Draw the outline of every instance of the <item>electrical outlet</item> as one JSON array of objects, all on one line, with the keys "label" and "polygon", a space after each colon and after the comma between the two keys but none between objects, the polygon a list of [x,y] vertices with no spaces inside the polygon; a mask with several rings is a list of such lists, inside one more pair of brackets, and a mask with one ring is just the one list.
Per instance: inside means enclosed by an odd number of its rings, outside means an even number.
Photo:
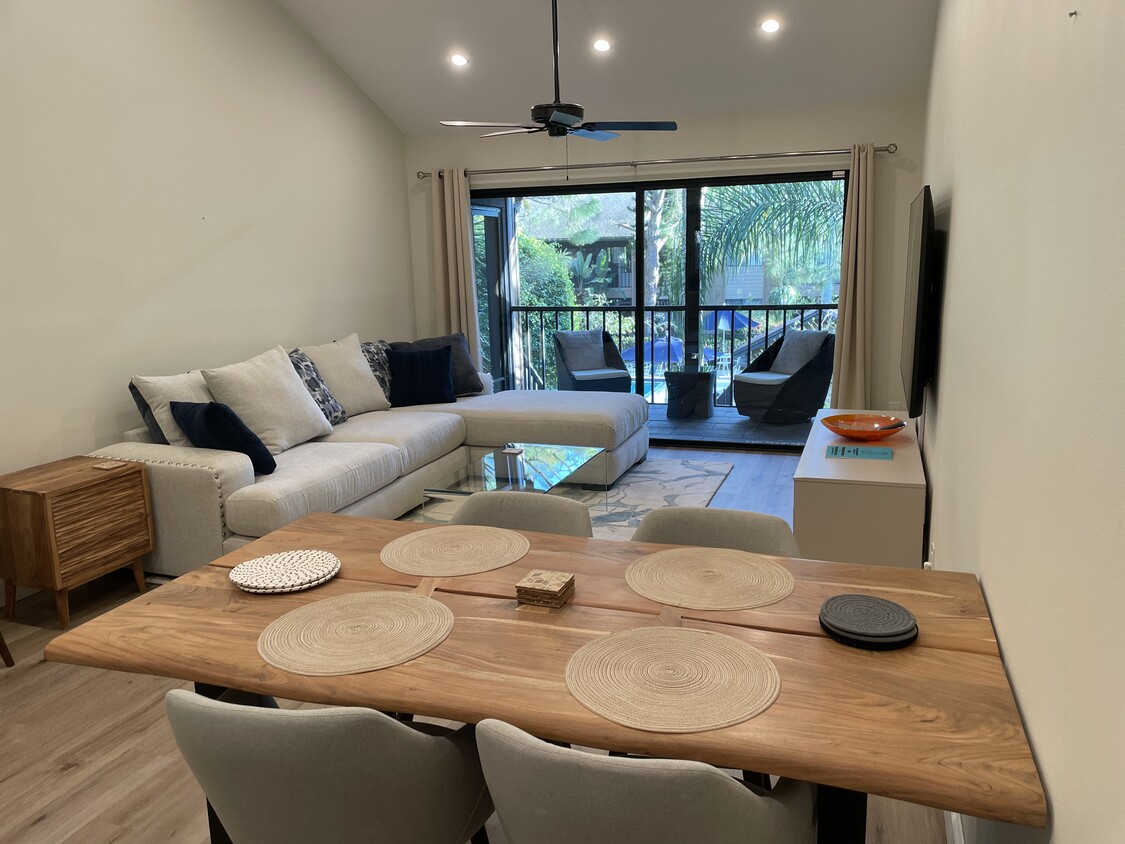
[{"label": "electrical outlet", "polygon": [[928,562],[928,568],[933,568],[936,564],[936,555],[935,544],[933,540],[929,541],[927,564]]},{"label": "electrical outlet", "polygon": [[897,401],[893,401],[889,403],[889,409],[895,411],[902,411],[902,403]]}]

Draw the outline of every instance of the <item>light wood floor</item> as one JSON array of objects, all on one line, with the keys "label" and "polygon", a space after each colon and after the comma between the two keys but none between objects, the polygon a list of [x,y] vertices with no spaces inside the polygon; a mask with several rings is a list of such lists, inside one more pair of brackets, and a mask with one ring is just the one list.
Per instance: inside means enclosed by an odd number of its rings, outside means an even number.
[{"label": "light wood floor", "polygon": [[[178,752],[163,714],[162,698],[169,689],[189,687],[178,681],[44,662],[44,645],[59,633],[52,598],[38,593],[19,602],[17,623],[0,619],[0,627],[16,660],[15,668],[0,668],[0,791],[4,796],[4,809],[0,814],[0,842],[28,844],[91,844],[208,841],[202,794]],[[729,461],[735,466],[711,506],[771,512],[791,520],[792,473],[798,459],[792,455],[653,448],[652,457]],[[874,797],[869,800],[867,844],[946,844],[942,813],[911,804]],[[78,624],[134,596],[129,573],[115,573],[71,592],[73,624]],[[495,816],[487,826],[492,844],[508,844]]]}]

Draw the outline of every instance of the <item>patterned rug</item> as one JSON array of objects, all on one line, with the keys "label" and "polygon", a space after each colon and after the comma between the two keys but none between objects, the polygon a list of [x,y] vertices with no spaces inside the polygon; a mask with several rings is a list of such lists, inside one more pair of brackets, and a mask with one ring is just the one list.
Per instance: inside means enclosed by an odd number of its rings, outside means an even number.
[{"label": "patterned rug", "polygon": [[[626,540],[630,538],[643,515],[653,509],[680,506],[706,507],[733,468],[729,463],[684,460],[650,459],[624,473],[609,493],[563,485],[552,493],[584,502],[589,508],[596,538]],[[433,500],[400,518],[404,520],[439,524],[447,522],[460,503],[456,501]]]}]

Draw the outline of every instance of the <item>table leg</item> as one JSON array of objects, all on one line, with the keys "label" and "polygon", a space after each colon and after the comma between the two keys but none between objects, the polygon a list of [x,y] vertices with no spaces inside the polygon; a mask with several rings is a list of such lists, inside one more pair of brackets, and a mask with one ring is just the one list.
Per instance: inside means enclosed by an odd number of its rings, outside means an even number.
[{"label": "table leg", "polygon": [[0,656],[6,666],[11,667],[15,665],[13,658],[1,632],[0,633]]},{"label": "table leg", "polygon": [[15,620],[15,611],[17,587],[14,580],[5,580],[5,607],[6,617],[10,620]]},{"label": "table leg", "polygon": [[232,840],[222,824],[209,801],[207,801],[206,808],[208,820],[209,836],[210,844],[233,844]]},{"label": "table leg", "polygon": [[819,785],[817,792],[817,844],[865,844],[866,830],[867,794],[842,788]]}]

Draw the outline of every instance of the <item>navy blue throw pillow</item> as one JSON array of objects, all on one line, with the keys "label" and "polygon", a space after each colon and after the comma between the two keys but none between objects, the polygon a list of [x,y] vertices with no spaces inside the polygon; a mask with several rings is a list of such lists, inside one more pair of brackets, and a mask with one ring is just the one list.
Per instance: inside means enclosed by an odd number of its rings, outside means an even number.
[{"label": "navy blue throw pillow", "polygon": [[216,402],[202,403],[180,402],[172,401],[169,406],[174,419],[190,442],[197,447],[240,452],[249,456],[256,474],[271,474],[276,468],[275,460],[258,436],[254,434],[228,405]]},{"label": "navy blue throw pillow", "polygon": [[456,402],[452,374],[452,350],[448,345],[434,350],[410,351],[391,349],[388,353],[391,376],[391,391],[390,400],[393,407]]}]

